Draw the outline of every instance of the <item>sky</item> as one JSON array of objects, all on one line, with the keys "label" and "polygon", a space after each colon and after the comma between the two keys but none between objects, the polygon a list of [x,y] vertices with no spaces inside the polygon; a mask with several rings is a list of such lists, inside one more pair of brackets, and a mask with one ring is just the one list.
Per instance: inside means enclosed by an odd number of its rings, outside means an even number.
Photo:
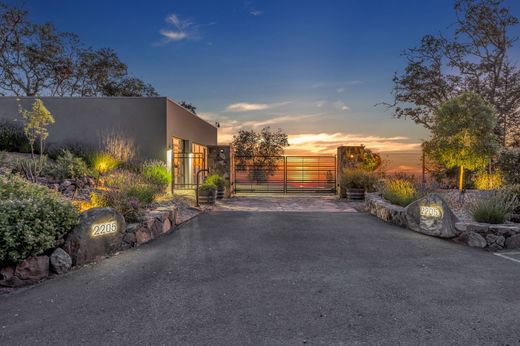
[{"label": "sky", "polygon": [[[59,30],[77,33],[86,45],[94,48],[109,47],[114,49],[128,66],[130,73],[152,84],[160,94],[178,101],[184,100],[195,105],[200,116],[213,123],[220,122],[219,142],[228,144],[239,129],[282,128],[289,136],[288,154],[334,154],[337,145],[363,145],[384,155],[389,170],[408,172],[417,171],[420,165],[419,154],[421,141],[428,138],[428,132],[409,120],[393,118],[391,111],[378,103],[392,101],[392,77],[404,69],[406,62],[401,55],[403,50],[417,45],[423,35],[447,31],[454,21],[453,0],[404,0],[282,1],[174,1],[26,0],[22,3],[30,12],[30,17],[37,22],[52,21]],[[520,1],[511,0],[508,4],[515,15],[520,16]]]}]

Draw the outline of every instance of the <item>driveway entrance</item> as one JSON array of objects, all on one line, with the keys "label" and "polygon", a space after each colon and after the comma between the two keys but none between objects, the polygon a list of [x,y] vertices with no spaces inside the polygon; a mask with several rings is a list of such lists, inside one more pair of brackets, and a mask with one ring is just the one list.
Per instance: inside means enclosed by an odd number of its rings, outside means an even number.
[{"label": "driveway entrance", "polygon": [[322,193],[334,194],[336,190],[336,156],[235,156],[233,160],[234,178],[234,190],[236,194],[247,193]]},{"label": "driveway entrance", "polygon": [[291,194],[264,194],[260,195],[256,194],[245,194],[229,199],[217,203],[214,210],[225,211],[277,212],[344,212],[353,213],[357,212],[353,203],[338,199],[336,196],[330,195]]}]

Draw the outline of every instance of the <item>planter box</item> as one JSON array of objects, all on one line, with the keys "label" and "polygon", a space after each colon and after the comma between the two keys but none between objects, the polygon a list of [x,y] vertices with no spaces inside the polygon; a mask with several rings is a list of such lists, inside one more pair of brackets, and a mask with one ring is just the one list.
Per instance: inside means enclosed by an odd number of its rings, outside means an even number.
[{"label": "planter box", "polygon": [[214,193],[210,194],[200,194],[200,191],[199,194],[199,203],[204,204],[214,204],[216,199],[216,190]]},{"label": "planter box", "polygon": [[218,188],[216,192],[216,198],[219,199],[223,199],[225,195],[225,189],[223,186],[222,188]]}]

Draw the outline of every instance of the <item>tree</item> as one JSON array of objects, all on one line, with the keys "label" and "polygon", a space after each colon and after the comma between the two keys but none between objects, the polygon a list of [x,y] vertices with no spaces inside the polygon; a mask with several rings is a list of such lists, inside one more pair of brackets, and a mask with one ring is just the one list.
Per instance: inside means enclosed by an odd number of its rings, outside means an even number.
[{"label": "tree", "polygon": [[195,114],[196,114],[196,109],[197,107],[190,103],[184,101],[180,101],[179,105]]},{"label": "tree", "polygon": [[59,32],[51,23],[39,24],[33,23],[29,20],[27,11],[15,6],[10,6],[0,2],[0,95],[30,96],[154,96],[158,95],[152,86],[136,78],[128,76],[127,66],[122,62],[114,51],[106,48],[95,50],[83,47],[77,35],[70,33]]},{"label": "tree", "polygon": [[235,155],[237,170],[247,171],[251,179],[259,181],[265,181],[277,171],[280,158],[284,152],[284,148],[289,146],[287,134],[280,129],[275,132],[271,131],[270,127],[264,127],[259,133],[252,130],[240,130],[237,135],[233,136],[232,146]]},{"label": "tree", "polygon": [[431,127],[432,136],[430,140],[424,143],[425,153],[435,162],[449,169],[455,167],[459,167],[459,188],[462,192],[464,171],[465,167],[472,170],[484,168],[497,151],[498,145],[496,136],[493,132],[496,122],[494,109],[479,96],[473,93],[466,92],[440,105],[434,109],[434,122]]},{"label": "tree", "polygon": [[394,116],[409,118],[429,129],[434,126],[435,120],[433,110],[439,105],[449,100],[462,91],[470,91],[479,95],[496,109],[497,123],[494,131],[500,138],[503,146],[511,145],[513,138],[520,134],[520,71],[509,58],[509,52],[516,38],[509,35],[510,28],[518,24],[518,18],[512,15],[508,8],[504,6],[504,0],[456,0],[454,7],[457,18],[453,32],[448,37],[431,35],[424,36],[419,46],[408,50],[403,53],[408,63],[403,74],[394,76],[394,102],[388,106],[394,109]]},{"label": "tree", "polygon": [[36,99],[32,105],[32,110],[26,110],[19,104],[19,112],[24,121],[24,132],[29,142],[31,149],[31,156],[34,160],[34,145],[37,139],[39,141],[39,146],[40,164],[42,160],[44,149],[44,142],[48,136],[48,132],[47,127],[55,122],[54,118],[50,112],[45,106],[42,100]]}]

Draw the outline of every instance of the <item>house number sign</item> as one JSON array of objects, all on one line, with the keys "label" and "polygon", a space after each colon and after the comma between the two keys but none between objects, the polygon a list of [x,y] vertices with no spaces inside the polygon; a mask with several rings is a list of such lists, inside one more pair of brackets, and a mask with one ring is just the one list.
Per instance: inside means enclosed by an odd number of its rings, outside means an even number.
[{"label": "house number sign", "polygon": [[92,224],[91,229],[91,236],[94,237],[98,237],[109,234],[115,233],[118,231],[117,222],[114,220],[103,223]]},{"label": "house number sign", "polygon": [[420,215],[424,217],[435,218],[441,218],[442,216],[442,211],[439,207],[431,206],[420,206]]}]

